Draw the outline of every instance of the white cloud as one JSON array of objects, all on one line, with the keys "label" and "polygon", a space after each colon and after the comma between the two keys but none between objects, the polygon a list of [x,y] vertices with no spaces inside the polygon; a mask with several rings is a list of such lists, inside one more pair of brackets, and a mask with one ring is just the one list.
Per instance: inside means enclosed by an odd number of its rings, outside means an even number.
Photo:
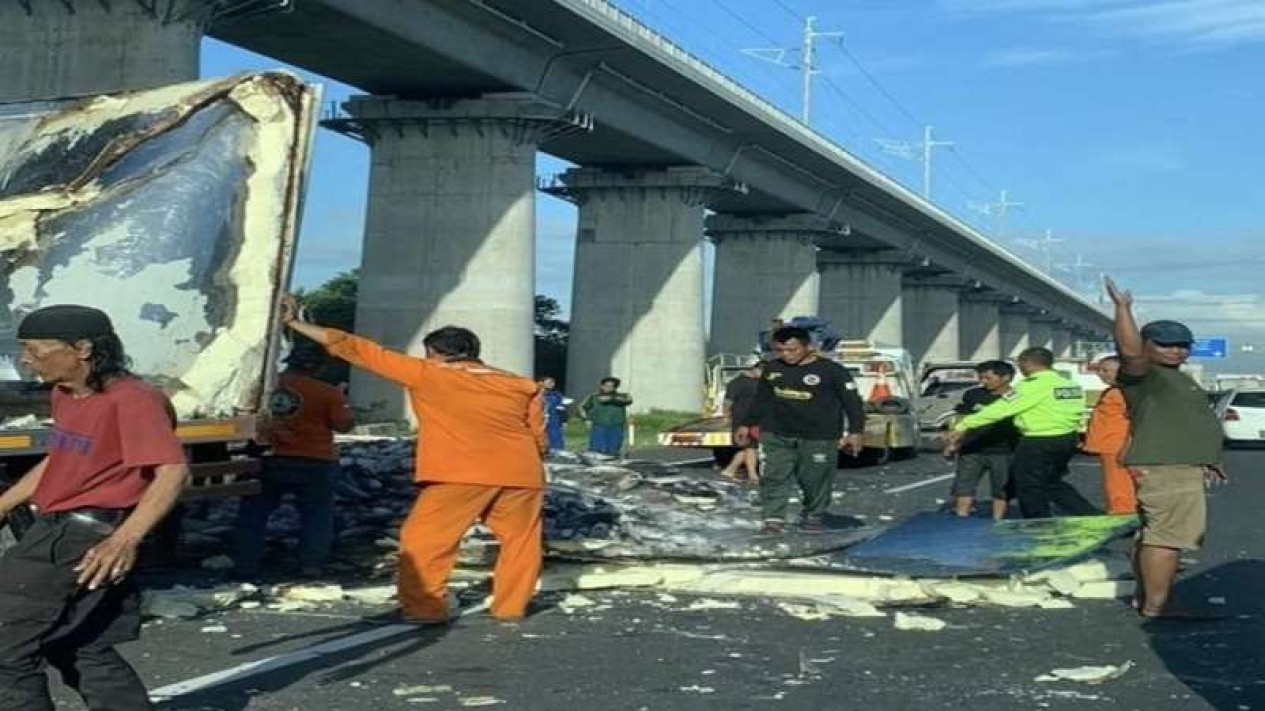
[{"label": "white cloud", "polygon": [[1153,144],[1130,148],[1109,153],[1102,158],[1105,163],[1130,170],[1151,173],[1166,173],[1183,171],[1188,165],[1179,149],[1171,145]]},{"label": "white cloud", "polygon": [[1055,22],[1073,23],[1096,31],[1108,37],[1128,38],[1187,49],[1213,49],[1265,41],[1265,2],[1259,0],[1081,0],[941,0],[940,7],[952,13],[971,15],[993,13],[1027,13]]},{"label": "white cloud", "polygon": [[1136,310],[1140,320],[1173,319],[1187,324],[1198,337],[1227,337],[1231,345],[1231,357],[1224,361],[1202,361],[1210,370],[1265,370],[1261,355],[1242,353],[1238,347],[1251,344],[1258,349],[1265,349],[1265,293],[1236,293],[1216,294],[1194,289],[1178,289],[1167,293],[1139,294],[1136,298]]},{"label": "white cloud", "polygon": [[1106,50],[1077,50],[1031,47],[1015,47],[989,53],[985,59],[984,64],[991,67],[1009,68],[1084,63],[1112,56],[1113,52]]}]

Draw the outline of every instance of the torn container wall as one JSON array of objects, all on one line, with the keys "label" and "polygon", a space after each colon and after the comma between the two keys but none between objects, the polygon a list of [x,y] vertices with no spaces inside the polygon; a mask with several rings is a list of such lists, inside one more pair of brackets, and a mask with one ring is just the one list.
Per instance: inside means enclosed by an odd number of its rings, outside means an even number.
[{"label": "torn container wall", "polygon": [[[258,410],[269,375],[276,341],[275,304],[288,276],[319,91],[286,73],[274,72],[183,84],[148,91],[47,102],[0,105],[0,360],[21,356],[14,330],[24,314],[48,304],[81,303],[101,308],[111,316],[136,372],[168,392],[181,418],[228,417]],[[10,410],[0,413],[5,419],[27,414]]]}]

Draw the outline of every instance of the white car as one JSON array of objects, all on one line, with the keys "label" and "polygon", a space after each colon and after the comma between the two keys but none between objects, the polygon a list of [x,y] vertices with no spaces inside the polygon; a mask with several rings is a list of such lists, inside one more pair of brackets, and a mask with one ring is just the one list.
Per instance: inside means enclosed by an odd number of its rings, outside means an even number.
[{"label": "white car", "polygon": [[1265,442],[1265,390],[1233,390],[1219,405],[1218,409],[1227,444],[1258,442]]}]

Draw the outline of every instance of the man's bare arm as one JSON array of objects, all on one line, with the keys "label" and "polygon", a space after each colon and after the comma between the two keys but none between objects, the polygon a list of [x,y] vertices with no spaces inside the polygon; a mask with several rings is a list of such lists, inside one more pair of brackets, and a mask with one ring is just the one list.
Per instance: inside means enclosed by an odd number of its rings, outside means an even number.
[{"label": "man's bare arm", "polygon": [[1109,278],[1104,278],[1104,285],[1114,305],[1114,337],[1118,354],[1121,361],[1121,369],[1130,375],[1139,376],[1145,375],[1149,370],[1150,364],[1145,354],[1145,345],[1132,311],[1133,297],[1129,291],[1122,290]]},{"label": "man's bare arm", "polygon": [[45,457],[17,482],[0,496],[0,523],[4,520],[13,510],[25,503],[31,498],[41,479],[47,466],[48,459]]}]

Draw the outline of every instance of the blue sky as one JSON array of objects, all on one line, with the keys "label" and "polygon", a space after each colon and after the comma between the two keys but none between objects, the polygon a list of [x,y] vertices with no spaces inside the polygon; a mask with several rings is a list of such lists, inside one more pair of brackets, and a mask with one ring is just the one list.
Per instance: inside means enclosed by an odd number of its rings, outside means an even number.
[{"label": "blue sky", "polygon": [[[799,110],[798,73],[742,54],[745,48],[798,47],[803,15],[816,15],[819,31],[843,31],[843,41],[820,39],[812,124],[819,130],[902,182],[917,189],[921,166],[883,152],[876,139],[917,140],[925,123],[957,147],[936,154],[935,198],[942,206],[990,230],[994,222],[966,205],[993,201],[1002,188],[1024,204],[1007,218],[1008,247],[1033,259],[1039,256],[1015,240],[1034,238],[1050,228],[1061,240],[1053,261],[1064,265],[1080,257],[1096,266],[1083,272],[1086,283],[1104,270],[1138,293],[1145,315],[1187,319],[1203,333],[1226,334],[1265,350],[1264,219],[1265,93],[1258,90],[1265,67],[1265,3],[1260,0],[690,0],[620,0],[617,4],[687,49],[793,113]],[[300,284],[313,284],[358,263],[369,151],[348,139],[322,131],[317,143],[296,275]],[[542,195],[539,207],[539,291],[568,301],[574,213],[570,206]],[[207,40],[203,68],[206,76],[279,66],[275,61]],[[312,76],[326,85],[326,97],[338,101],[354,90]],[[1265,355],[1231,364],[1265,371]],[[541,172],[558,171],[558,163],[542,155]]]}]

